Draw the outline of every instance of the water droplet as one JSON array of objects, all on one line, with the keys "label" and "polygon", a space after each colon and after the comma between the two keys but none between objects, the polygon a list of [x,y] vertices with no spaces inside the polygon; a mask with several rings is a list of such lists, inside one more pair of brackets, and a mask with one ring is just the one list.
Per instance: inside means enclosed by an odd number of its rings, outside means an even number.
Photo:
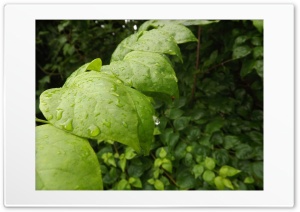
[{"label": "water droplet", "polygon": [[111,123],[107,121],[104,121],[103,123],[105,126],[110,128],[111,127]]},{"label": "water droplet", "polygon": [[53,117],[54,116],[50,114],[47,118],[47,120],[51,120]]},{"label": "water droplet", "polygon": [[111,88],[111,91],[116,91],[116,86],[114,84]]},{"label": "water droplet", "polygon": [[111,92],[112,95],[119,97],[119,94],[115,93],[116,92]]},{"label": "water droplet", "polygon": [[121,84],[123,83],[119,80],[116,80],[116,83]]},{"label": "water droplet", "polygon": [[72,119],[68,119],[63,125],[63,127],[64,129],[69,131],[73,130],[72,121]]},{"label": "water droplet", "polygon": [[128,126],[128,124],[124,121],[122,122],[123,126],[127,128]]},{"label": "water droplet", "polygon": [[156,126],[160,124],[160,120],[157,118],[159,117],[153,116],[153,119],[154,123]]},{"label": "water droplet", "polygon": [[88,132],[90,136],[94,137],[100,134],[101,130],[100,132],[99,126],[98,128],[97,126],[93,124],[88,128]]},{"label": "water droplet", "polygon": [[56,112],[56,116],[57,120],[60,120],[62,117],[63,110],[61,109],[57,109]]},{"label": "water droplet", "polygon": [[119,98],[116,104],[116,106],[121,107],[125,106],[124,105],[120,103],[120,102]]}]

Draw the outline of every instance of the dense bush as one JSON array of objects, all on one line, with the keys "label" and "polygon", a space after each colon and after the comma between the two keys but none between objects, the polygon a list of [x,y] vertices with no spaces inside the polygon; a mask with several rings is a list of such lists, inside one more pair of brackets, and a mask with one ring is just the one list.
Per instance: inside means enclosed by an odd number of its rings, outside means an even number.
[{"label": "dense bush", "polygon": [[[37,163],[37,189],[46,189],[165,190],[263,190],[263,28],[262,21],[141,21],[102,21],[37,21],[36,44],[37,74],[37,126],[44,122],[48,124],[37,127],[36,159]],[[63,120],[61,110],[55,110],[58,106],[67,107],[74,101],[78,107],[85,108],[84,104],[93,105],[93,100],[100,102],[98,117],[95,107],[88,109],[94,113],[84,115],[76,113],[68,115],[77,117],[78,129],[69,119]],[[104,101],[114,101],[113,97],[105,95],[111,92],[122,101],[116,103],[125,107],[121,112],[116,109],[107,112]],[[148,64],[164,67],[153,70],[162,71],[158,77],[151,78],[153,84],[141,80],[143,73],[154,69]],[[93,124],[91,119],[107,125],[104,131]],[[57,172],[57,163],[61,170],[72,170],[72,173],[62,174]],[[80,93],[82,102],[77,102],[76,98]],[[84,97],[86,90],[92,99]],[[130,107],[141,104],[140,109]],[[89,131],[78,130],[81,126]],[[108,121],[114,117],[115,122]],[[55,87],[63,88],[46,90]],[[108,85],[102,87],[95,85]]]}]

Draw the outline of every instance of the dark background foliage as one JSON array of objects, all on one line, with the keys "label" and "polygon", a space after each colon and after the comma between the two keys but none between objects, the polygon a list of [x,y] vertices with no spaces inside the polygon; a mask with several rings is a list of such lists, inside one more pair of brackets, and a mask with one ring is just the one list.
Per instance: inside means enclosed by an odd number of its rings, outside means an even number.
[{"label": "dark background foliage", "polygon": [[[247,20],[224,21],[202,26],[190,26],[189,28],[200,41],[200,46],[195,42],[180,45],[184,63],[178,63],[171,57],[178,79],[180,98],[168,103],[156,99],[155,104],[156,113],[160,120],[160,124],[155,130],[155,139],[153,143],[150,156],[139,156],[123,145],[109,141],[99,143],[90,139],[90,143],[98,156],[101,167],[105,189],[185,189],[208,190],[220,189],[213,180],[220,175],[220,169],[224,164],[242,171],[236,175],[227,177],[228,181],[224,189],[249,190],[263,190],[263,35],[261,26],[255,21]],[[36,22],[36,97],[37,101],[36,117],[44,119],[38,107],[40,93],[49,88],[62,86],[68,76],[81,65],[96,58],[101,58],[104,65],[109,64],[112,53],[123,39],[136,32],[144,20],[96,20],[51,21],[41,20]]]}]

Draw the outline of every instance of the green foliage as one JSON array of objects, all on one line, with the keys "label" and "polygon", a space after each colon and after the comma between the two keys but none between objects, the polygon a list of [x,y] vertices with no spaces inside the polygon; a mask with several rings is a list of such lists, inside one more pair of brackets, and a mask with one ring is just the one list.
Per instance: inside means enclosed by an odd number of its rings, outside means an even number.
[{"label": "green foliage", "polygon": [[[51,125],[46,125],[58,131],[57,137],[49,133],[49,141],[63,143],[68,141],[66,135],[88,144],[97,163],[98,171],[88,172],[101,182],[101,186],[89,184],[84,187],[78,181],[66,189],[143,190],[263,190],[263,22],[258,20],[251,21],[151,20],[149,21],[128,21],[122,26],[119,21],[98,21],[100,25],[90,21],[59,21],[37,26],[37,53],[49,50],[50,64],[37,57],[41,67],[51,67],[58,66],[57,71],[65,83],[57,84],[53,83],[54,75],[47,72],[46,76],[37,75],[37,94],[43,115]],[[37,184],[43,189],[65,189],[65,180],[49,175],[48,180],[52,183],[58,183],[53,187],[41,187],[42,179],[37,178]],[[83,170],[80,175],[90,169],[97,170],[93,165],[75,163],[76,157],[72,164],[76,170]],[[70,58],[80,52],[86,59],[72,63]],[[53,40],[53,35],[46,32],[50,31],[61,36],[51,43],[62,42],[57,47],[46,41]],[[137,31],[126,31],[128,22],[139,26]],[[83,36],[79,29],[83,29],[82,34],[98,33],[91,41]],[[102,45],[99,41],[116,40]],[[40,134],[47,133],[42,130],[40,125],[37,130]],[[72,45],[76,35],[80,38]],[[37,117],[42,117],[37,108]],[[46,90],[49,87],[61,87]],[[39,167],[47,166],[43,162]],[[66,160],[59,157],[60,162]]]}]

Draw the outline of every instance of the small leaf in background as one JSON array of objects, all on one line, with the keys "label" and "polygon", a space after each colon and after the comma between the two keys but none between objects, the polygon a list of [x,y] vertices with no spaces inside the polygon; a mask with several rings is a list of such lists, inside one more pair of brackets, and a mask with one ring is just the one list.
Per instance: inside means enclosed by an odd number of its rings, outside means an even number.
[{"label": "small leaf in background", "polygon": [[124,154],[121,154],[119,160],[118,164],[122,171],[123,172],[125,172],[126,164],[127,161]]},{"label": "small leaf in background", "polygon": [[194,173],[195,179],[202,175],[202,174],[204,171],[204,166],[200,164],[198,164],[194,166],[192,172]]},{"label": "small leaf in background", "polygon": [[161,148],[159,154],[160,159],[161,158],[165,158],[167,154],[166,150],[163,148]]},{"label": "small leaf in background", "polygon": [[209,157],[206,157],[205,162],[204,160],[205,166],[206,168],[210,170],[213,170],[214,169],[216,164],[215,163],[214,159]]},{"label": "small leaf in background", "polygon": [[256,162],[252,163],[251,168],[251,172],[252,170],[253,175],[260,179],[263,179],[263,162],[259,161],[260,162]]},{"label": "small leaf in background", "polygon": [[133,159],[136,155],[136,154],[133,148],[129,147],[126,147],[125,152],[125,157],[128,161],[129,160]]},{"label": "small leaf in background", "polygon": [[215,119],[217,120],[214,120],[208,123],[205,128],[205,132],[209,134],[213,134],[211,133],[218,131],[223,127],[224,123],[224,121],[220,119]]},{"label": "small leaf in background", "polygon": [[215,150],[213,153],[213,158],[215,159],[218,166],[222,166],[228,163],[230,159],[230,157],[228,151],[225,149],[217,149],[219,150]]},{"label": "small leaf in background", "polygon": [[260,33],[264,32],[263,31],[263,20],[253,20],[253,22],[252,20],[253,24]]},{"label": "small leaf in background", "polygon": [[254,69],[256,70],[258,75],[262,78],[263,78],[263,60],[256,60],[254,65]]},{"label": "small leaf in background", "polygon": [[213,181],[215,177],[215,173],[210,170],[206,170],[203,174],[202,179],[203,177],[203,180],[209,183]]},{"label": "small leaf in background", "polygon": [[170,173],[172,173],[172,162],[168,159],[164,158],[162,161],[162,168],[169,172]]},{"label": "small leaf in background", "polygon": [[181,130],[185,129],[188,125],[190,120],[190,117],[182,117],[184,116],[180,117],[177,119],[175,119],[173,123],[174,123],[174,125],[175,129],[180,131]]},{"label": "small leaf in background", "polygon": [[182,169],[179,169],[176,179],[176,183],[179,185],[180,189],[189,189],[194,187],[196,183],[196,180],[194,176],[190,173],[189,169],[184,168],[180,168]]},{"label": "small leaf in background", "polygon": [[241,171],[234,168],[230,166],[226,165],[225,165],[221,167],[219,171],[219,175],[223,177],[227,177],[227,176],[231,177],[236,175],[237,174],[241,172]]},{"label": "small leaf in background", "polygon": [[162,183],[163,182],[158,179],[156,179],[154,183],[154,186],[156,190],[164,190],[164,184]]},{"label": "small leaf in background", "polygon": [[176,119],[182,116],[184,112],[183,110],[175,108],[170,108],[172,109],[167,109],[165,112],[166,117],[170,118],[171,119]]},{"label": "small leaf in background", "polygon": [[252,52],[254,60],[255,59],[262,59],[263,57],[263,47],[262,46],[258,46],[258,47],[253,48],[253,52]]},{"label": "small leaf in background", "polygon": [[140,179],[138,178],[130,177],[128,181],[129,183],[130,184],[134,187],[138,188],[142,188],[142,184]]},{"label": "small leaf in background", "polygon": [[252,52],[252,50],[249,46],[245,45],[243,46],[239,46],[233,49],[233,53],[232,58],[236,59],[244,57],[248,55]]},{"label": "small leaf in background", "polygon": [[130,185],[128,181],[124,179],[122,179],[118,182],[117,189],[120,190],[131,190],[131,189]]},{"label": "small leaf in background", "polygon": [[225,187],[230,188],[232,190],[234,190],[234,188],[230,180],[226,178],[225,177],[222,181]]},{"label": "small leaf in background", "polygon": [[255,183],[254,182],[254,181],[253,177],[247,177],[244,179],[244,183],[249,184]]},{"label": "small leaf in background", "polygon": [[250,159],[252,158],[254,154],[253,149],[250,145],[246,144],[239,144],[239,145],[235,147],[235,149],[236,153],[235,153],[237,158],[240,159],[245,160]]},{"label": "small leaf in background", "polygon": [[99,190],[103,189],[100,166],[96,155],[86,139],[81,138],[65,132],[51,125],[46,124],[36,127],[36,154],[35,158],[36,170],[36,190]]},{"label": "small leaf in background", "polygon": [[248,60],[244,61],[241,69],[240,76],[243,78],[247,75],[251,73],[254,70],[255,62],[254,60]]},{"label": "small leaf in background", "polygon": [[228,150],[229,149],[231,149],[239,145],[237,144],[240,144],[240,141],[238,137],[233,135],[226,135],[224,139],[224,148]]},{"label": "small leaf in background", "polygon": [[223,182],[223,177],[219,176],[218,176],[214,178],[214,182],[218,190],[224,190],[225,186]]}]

